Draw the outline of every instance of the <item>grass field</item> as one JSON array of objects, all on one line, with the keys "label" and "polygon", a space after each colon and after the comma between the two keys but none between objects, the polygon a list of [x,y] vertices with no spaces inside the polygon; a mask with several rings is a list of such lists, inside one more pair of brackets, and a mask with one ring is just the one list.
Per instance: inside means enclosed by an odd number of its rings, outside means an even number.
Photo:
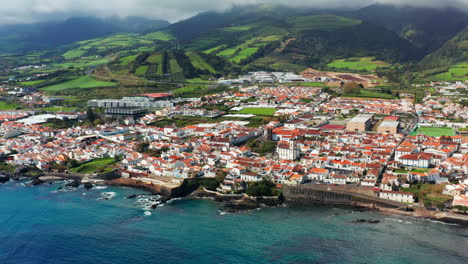
[{"label": "grass field", "polygon": [[110,166],[116,162],[114,158],[103,158],[99,159],[96,159],[92,161],[78,165],[79,166],[70,169],[71,172],[76,173],[81,173],[85,174],[94,173],[103,173],[110,172],[114,169],[112,168],[114,167]]},{"label": "grass field", "polygon": [[162,31],[158,31],[156,32],[150,33],[144,36],[144,38],[150,39],[152,40],[169,41],[175,38],[174,37],[174,36],[168,33]]},{"label": "grass field", "polygon": [[449,201],[452,197],[447,195],[441,194],[446,184],[415,184],[408,188],[403,188],[402,191],[409,192],[413,193],[415,198],[419,199],[420,203],[422,201],[426,206],[426,204],[439,207],[445,202]]},{"label": "grass field", "polygon": [[449,68],[447,72],[440,73],[434,76],[430,77],[429,78],[436,81],[448,81],[446,82],[461,81],[468,80],[468,63],[462,63],[460,64],[454,65],[453,67]]},{"label": "grass field", "polygon": [[0,110],[14,110],[21,107],[19,106],[21,105],[18,105],[14,103],[8,103],[4,101],[0,101]]},{"label": "grass field", "polygon": [[211,73],[217,73],[217,72],[212,65],[208,64],[201,56],[195,53],[190,53],[192,54],[188,54],[188,56],[190,60],[194,67],[202,70],[206,70],[210,72]]},{"label": "grass field", "polygon": [[237,32],[246,31],[251,29],[256,25],[243,25],[241,26],[235,26],[222,28],[223,31],[233,32]]},{"label": "grass field", "polygon": [[42,88],[41,89],[41,90],[54,92],[52,91],[59,91],[67,89],[76,88],[87,88],[104,87],[108,87],[115,86],[118,84],[110,82],[98,81],[94,79],[89,76],[83,76],[76,79],[70,81],[55,85]]},{"label": "grass field", "polygon": [[208,53],[208,54],[219,49],[222,49],[226,47],[226,45],[224,44],[217,46],[206,50],[202,52],[207,53]]},{"label": "grass field", "polygon": [[136,74],[139,75],[145,75],[148,69],[148,66],[146,65],[142,66],[139,66],[135,71]]},{"label": "grass field", "polygon": [[130,63],[134,61],[137,57],[139,55],[129,55],[131,56],[127,56],[122,58],[121,57],[119,61],[121,66],[126,66]]},{"label": "grass field", "polygon": [[438,128],[434,127],[419,127],[419,128],[412,132],[411,135],[417,135],[418,133],[422,133],[428,136],[438,137],[443,136],[451,136],[455,135],[455,132],[453,128],[445,127]]},{"label": "grass field", "polygon": [[236,63],[238,63],[244,59],[248,58],[248,57],[257,52],[259,48],[255,47],[251,47],[253,48],[247,48],[238,53],[239,54],[229,60]]},{"label": "grass field", "polygon": [[361,70],[369,71],[369,72],[374,70],[378,67],[388,66],[387,62],[375,60],[375,57],[362,57],[360,58],[352,58],[336,60],[328,64],[328,67],[330,67],[338,69],[345,69],[356,70],[363,71]]},{"label": "grass field", "polygon": [[63,54],[62,56],[67,60],[78,58],[86,54],[86,52],[85,50],[77,49],[73,49],[75,50],[71,50]]},{"label": "grass field", "polygon": [[41,108],[37,110],[52,112],[71,112],[77,109],[76,107],[60,107],[56,106],[58,107],[51,107]]},{"label": "grass field", "polygon": [[357,20],[338,16],[325,14],[323,15],[317,15],[305,16],[292,19],[289,21],[295,29],[300,31],[305,30],[332,30],[344,27],[353,26],[363,23],[359,20]]},{"label": "grass field", "polygon": [[395,97],[393,95],[372,90],[366,90],[362,89],[357,93],[347,94],[343,94],[343,97],[354,97],[371,98],[390,99],[394,99]]},{"label": "grass field", "polygon": [[21,82],[20,84],[24,86],[33,86],[41,83],[45,81],[46,80],[36,80],[34,81],[29,81]]},{"label": "grass field", "polygon": [[272,108],[245,108],[238,112],[244,114],[264,115],[269,116],[273,115],[276,111],[276,109]]}]

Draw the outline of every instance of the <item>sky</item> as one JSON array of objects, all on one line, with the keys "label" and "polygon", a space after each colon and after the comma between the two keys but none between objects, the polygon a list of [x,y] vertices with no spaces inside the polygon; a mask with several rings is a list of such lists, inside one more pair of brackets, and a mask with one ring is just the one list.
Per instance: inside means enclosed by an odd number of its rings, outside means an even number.
[{"label": "sky", "polygon": [[94,16],[103,17],[118,16],[122,17],[131,16],[141,16],[149,18],[154,18],[166,20],[173,22],[187,18],[201,12],[208,11],[223,11],[228,9],[234,5],[255,4],[281,4],[296,7],[342,8],[346,8],[361,7],[376,3],[433,7],[439,8],[444,7],[454,7],[468,9],[468,0],[286,0],[288,1],[280,0],[2,0],[0,7],[0,24],[32,23],[39,21],[57,20],[80,16]]}]

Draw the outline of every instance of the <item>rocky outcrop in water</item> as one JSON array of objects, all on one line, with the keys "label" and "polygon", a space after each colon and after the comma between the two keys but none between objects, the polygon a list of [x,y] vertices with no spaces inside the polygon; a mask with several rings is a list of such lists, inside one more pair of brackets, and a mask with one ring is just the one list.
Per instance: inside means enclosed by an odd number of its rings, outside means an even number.
[{"label": "rocky outcrop in water", "polygon": [[76,188],[79,187],[80,183],[78,180],[74,180],[71,182],[66,184],[65,186],[68,187],[72,187]]},{"label": "rocky outcrop in water", "polygon": [[83,184],[83,186],[85,189],[89,189],[93,188],[93,185],[89,182],[87,182]]},{"label": "rocky outcrop in water", "polygon": [[10,179],[10,177],[6,175],[0,175],[0,184],[2,184],[8,182]]},{"label": "rocky outcrop in water", "polygon": [[38,178],[35,179],[33,179],[31,183],[31,185],[35,186],[44,184],[46,182]]}]

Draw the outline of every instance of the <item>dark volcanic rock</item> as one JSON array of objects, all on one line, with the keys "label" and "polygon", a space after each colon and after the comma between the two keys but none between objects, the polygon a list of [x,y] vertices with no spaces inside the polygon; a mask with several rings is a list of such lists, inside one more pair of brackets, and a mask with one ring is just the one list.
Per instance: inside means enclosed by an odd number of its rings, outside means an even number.
[{"label": "dark volcanic rock", "polygon": [[352,223],[364,223],[368,221],[364,219],[356,219],[358,220],[353,220]]},{"label": "dark volcanic rock", "polygon": [[73,181],[65,185],[65,186],[70,187],[79,187],[80,183],[79,181],[75,180],[73,180]]},{"label": "dark volcanic rock", "polygon": [[44,184],[45,183],[44,181],[37,178],[35,179],[33,179],[32,183],[31,181],[31,185],[35,186]]},{"label": "dark volcanic rock", "polygon": [[247,199],[240,199],[242,200],[238,200],[228,201],[224,202],[220,209],[222,211],[231,213],[235,213],[245,211],[253,210],[258,208],[262,205],[260,203]]},{"label": "dark volcanic rock", "polygon": [[91,183],[87,182],[85,183],[83,184],[85,185],[83,185],[85,189],[89,189],[93,188],[93,185]]},{"label": "dark volcanic rock", "polygon": [[6,175],[0,175],[0,184],[2,184],[8,182],[10,179],[10,177]]}]

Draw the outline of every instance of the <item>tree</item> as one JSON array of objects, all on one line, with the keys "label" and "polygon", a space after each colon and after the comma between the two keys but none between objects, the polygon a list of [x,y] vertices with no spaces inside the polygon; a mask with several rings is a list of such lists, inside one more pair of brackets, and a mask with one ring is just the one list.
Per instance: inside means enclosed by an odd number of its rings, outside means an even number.
[{"label": "tree", "polygon": [[94,112],[92,108],[88,108],[86,112],[86,119],[92,123],[93,123],[96,118],[96,114]]},{"label": "tree", "polygon": [[348,82],[344,84],[344,93],[347,94],[359,93],[361,88],[362,84],[359,84],[355,82]]}]

